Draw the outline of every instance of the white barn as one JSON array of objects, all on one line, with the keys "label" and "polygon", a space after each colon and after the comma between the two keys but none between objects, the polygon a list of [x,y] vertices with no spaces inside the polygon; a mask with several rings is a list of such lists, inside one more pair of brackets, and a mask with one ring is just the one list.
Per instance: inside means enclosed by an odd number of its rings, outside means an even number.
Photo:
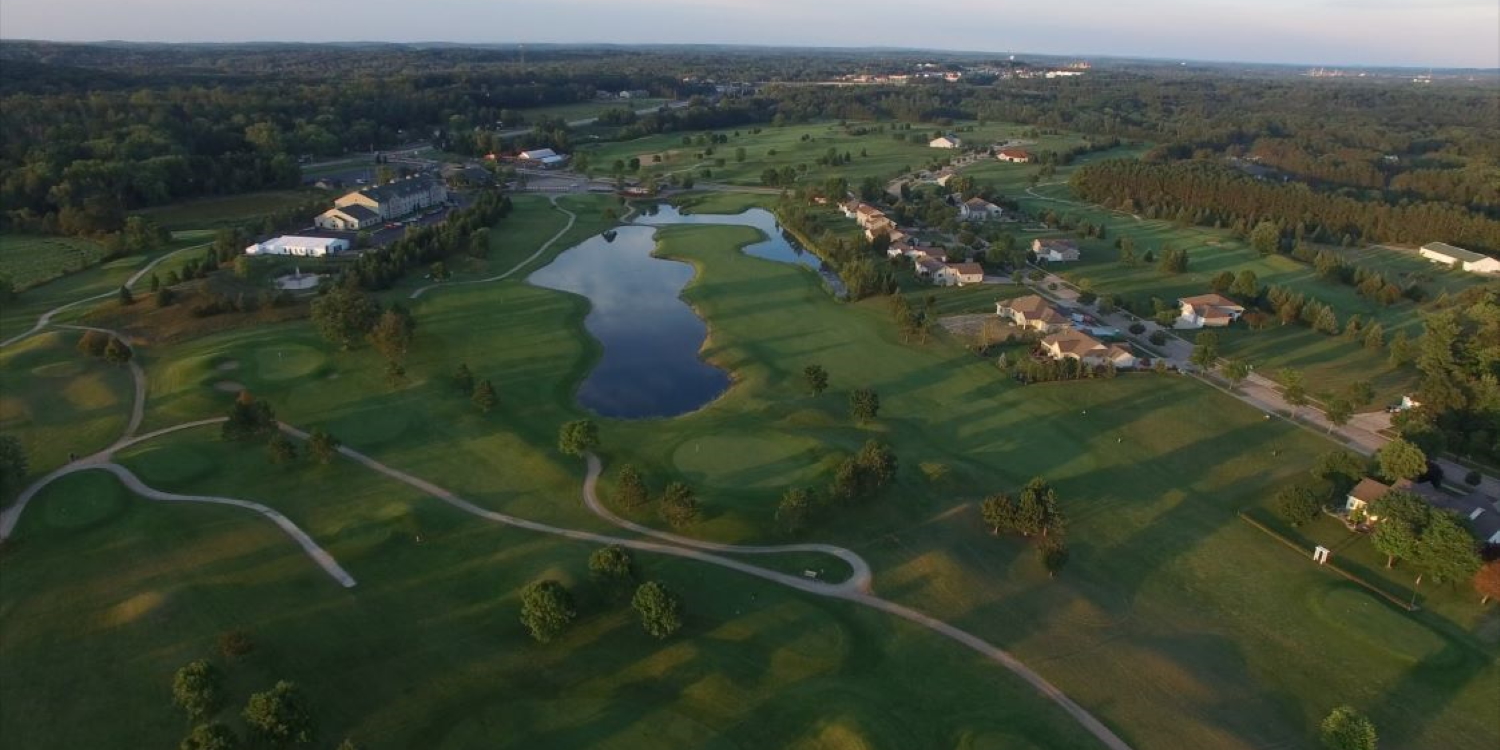
[{"label": "white barn", "polygon": [[248,246],[245,250],[246,255],[284,255],[310,257],[324,257],[349,250],[350,244],[346,239],[334,238],[294,236],[283,236]]},{"label": "white barn", "polygon": [[1500,259],[1440,242],[1434,242],[1422,246],[1419,251],[1420,256],[1432,262],[1459,268],[1473,273],[1500,274]]}]

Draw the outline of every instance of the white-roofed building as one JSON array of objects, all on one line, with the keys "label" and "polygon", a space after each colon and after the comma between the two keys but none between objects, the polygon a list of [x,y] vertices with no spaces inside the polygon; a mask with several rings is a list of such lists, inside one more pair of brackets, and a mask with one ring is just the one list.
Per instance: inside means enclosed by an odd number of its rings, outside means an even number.
[{"label": "white-roofed building", "polygon": [[535,149],[521,152],[518,157],[520,160],[533,162],[544,168],[551,168],[564,165],[569,157],[557,153],[551,149]]},{"label": "white-roofed building", "polygon": [[312,257],[323,257],[347,251],[351,248],[348,240],[337,238],[293,236],[283,236],[248,246],[245,250],[246,255],[282,255]]}]

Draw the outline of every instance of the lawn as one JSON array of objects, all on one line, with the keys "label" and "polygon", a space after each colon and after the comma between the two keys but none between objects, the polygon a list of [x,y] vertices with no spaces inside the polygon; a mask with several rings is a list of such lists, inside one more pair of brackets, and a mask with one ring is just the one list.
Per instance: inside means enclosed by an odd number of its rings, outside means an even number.
[{"label": "lawn", "polygon": [[[697,134],[663,134],[627,141],[582,145],[577,152],[588,154],[591,174],[610,175],[613,163],[638,158],[643,168],[652,173],[689,172],[701,178],[700,170],[708,168],[714,181],[743,185],[761,185],[761,174],[768,168],[807,167],[799,182],[816,185],[829,176],[845,177],[853,184],[868,176],[885,180],[957,155],[954,151],[928,147],[934,129],[921,127],[893,132],[891,124],[852,122],[848,129],[834,123],[822,123],[764,128],[757,134],[749,127],[711,131],[728,136],[728,142],[713,146],[684,144],[684,138],[696,138]],[[961,134],[966,141],[981,144],[1024,138],[1025,126],[991,123]],[[847,152],[852,161],[836,167],[818,165],[816,161],[831,150],[840,156]],[[1069,135],[1038,141],[1045,146],[1077,145],[1083,140]],[[736,160],[739,147],[745,149],[745,161]],[[909,137],[899,142],[892,136],[898,132]],[[868,133],[855,134],[854,128],[870,128]],[[714,161],[724,159],[722,167]]]},{"label": "lawn", "polygon": [[200,199],[146,209],[140,212],[160,225],[171,230],[215,228],[234,225],[296,207],[321,198],[332,199],[324,191],[308,189],[257,192]]},{"label": "lawn", "polygon": [[[683,477],[698,489],[705,515],[690,533],[715,540],[782,541],[771,516],[785,487],[825,485],[832,464],[871,437],[892,443],[902,463],[896,486],[874,501],[837,511],[806,536],[854,548],[874,565],[877,594],[944,618],[1014,652],[1138,747],[1305,747],[1329,708],[1347,701],[1373,714],[1386,747],[1484,747],[1498,738],[1496,614],[1442,611],[1442,628],[1397,612],[1378,618],[1338,580],[1235,518],[1235,511],[1267,497],[1333,445],[1187,379],[1152,375],[1021,387],[941,335],[925,346],[901,344],[883,299],[840,304],[802,269],[737,253],[758,236],[749,228],[702,225],[662,229],[660,252],[699,269],[683,296],[711,325],[705,356],[736,373],[730,392],[702,410],[674,420],[602,421],[606,499],[617,467],[637,463],[653,488]],[[585,583],[589,546],[483,523],[341,460],[327,466],[273,466],[261,449],[222,444],[210,429],[141,445],[121,459],[149,483],[171,491],[227,494],[270,504],[304,527],[361,582],[341,590],[272,527],[235,509],[164,506],[121,497],[112,479],[84,475],[47,490],[24,518],[1,577],[0,728],[18,746],[171,745],[184,729],[166,694],[173,668],[210,650],[218,632],[246,626],[262,646],[229,669],[234,702],[282,677],[307,687],[329,745],[350,734],[367,747],[1090,747],[1089,740],[1030,689],[965,649],[853,604],[820,600],[700,564],[642,557],[644,571],[684,593],[690,626],[680,638],[655,643]],[[232,397],[212,385],[232,378],[274,406],[278,417],[305,428],[322,427],[364,453],[452,489],[478,505],[573,528],[604,529],[578,502],[581,462],[557,455],[557,426],[582,414],[571,397],[598,353],[581,327],[586,301],[512,280],[437,290],[409,303],[419,323],[405,383],[392,387],[373,351],[335,352],[302,321],[238,330],[150,350],[147,429],[223,413]],[[1070,567],[1051,580],[1021,543],[989,537],[973,506],[1040,473],[1056,484],[1069,519]],[[530,645],[515,620],[517,587],[544,576],[574,583],[585,619],[551,646]],[[500,407],[482,416],[451,383],[458,362],[496,384]],[[848,419],[845,392],[860,385],[880,392],[880,419],[861,427]],[[832,373],[831,392],[809,398],[799,373],[815,361]],[[923,462],[949,466],[948,478],[934,485],[916,468]],[[519,211],[495,231],[524,231]],[[1369,646],[1417,636],[1425,645]]]},{"label": "lawn", "polygon": [[656,108],[665,104],[670,100],[661,98],[645,98],[641,99],[589,101],[558,105],[525,108],[514,110],[525,118],[528,124],[538,122],[546,118],[559,118],[569,122],[585,119],[594,118],[607,111],[621,109],[627,109],[634,112],[650,108]]},{"label": "lawn", "polygon": [[22,235],[0,232],[0,273],[9,277],[14,289],[19,291],[34,287],[70,273],[79,271],[97,263],[105,254],[104,247],[92,241],[78,238],[54,236]]}]

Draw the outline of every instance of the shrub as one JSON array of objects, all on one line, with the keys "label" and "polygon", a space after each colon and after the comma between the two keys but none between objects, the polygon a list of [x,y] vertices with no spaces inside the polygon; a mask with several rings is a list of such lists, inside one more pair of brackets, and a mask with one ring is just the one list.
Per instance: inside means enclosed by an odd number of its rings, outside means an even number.
[{"label": "shrub", "polygon": [[1465,483],[1471,486],[1477,486],[1481,483],[1482,479],[1481,473],[1475,470],[1469,470],[1466,474],[1464,478]]},{"label": "shrub", "polygon": [[1162,331],[1158,330],[1152,332],[1148,338],[1148,339],[1152,344],[1160,346],[1165,344],[1167,340],[1167,335]]},{"label": "shrub", "polygon": [[1135,322],[1128,327],[1128,331],[1132,334],[1137,335],[1144,333],[1146,329],[1145,323]]}]

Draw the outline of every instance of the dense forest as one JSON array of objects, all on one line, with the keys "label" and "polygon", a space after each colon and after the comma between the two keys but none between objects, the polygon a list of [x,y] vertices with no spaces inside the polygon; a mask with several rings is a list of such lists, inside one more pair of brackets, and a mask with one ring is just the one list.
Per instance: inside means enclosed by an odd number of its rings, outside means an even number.
[{"label": "dense forest", "polygon": [[1418,244],[1439,240],[1452,242],[1475,249],[1500,250],[1500,221],[1451,203],[1362,200],[1333,193],[1316,191],[1303,184],[1257,179],[1217,162],[1189,161],[1163,163],[1120,159],[1089,164],[1075,171],[1070,181],[1074,194],[1086,200],[1146,217],[1174,219],[1183,223],[1216,226],[1238,225],[1241,234],[1261,221],[1271,221],[1284,232],[1324,243],[1391,242]]},{"label": "dense forest", "polygon": [[[622,106],[588,137],[629,138],[656,133],[830,119],[899,121],[942,127],[959,120],[1009,121],[1086,135],[1096,143],[1139,142],[1152,145],[1128,195],[1118,185],[1092,195],[1155,205],[1194,222],[1270,216],[1287,229],[1300,225],[1334,239],[1446,240],[1500,250],[1500,140],[1492,137],[1500,106],[1492,81],[1417,87],[1386,80],[1305,79],[1282,72],[1129,64],[1096,67],[1088,76],[1053,80],[999,77],[995,72],[1028,67],[1028,62],[948,53],[712,47],[582,47],[542,45],[519,47],[435,45],[171,45],[4,42],[0,52],[0,223],[51,233],[116,232],[133,209],[194,197],[295,185],[299,161],[428,140],[458,153],[478,154],[521,145],[568,148],[579,135],[561,121],[524,118],[527,107],[587,101],[602,91],[643,90],[656,97],[692,101],[687,108],[639,115]],[[908,71],[919,61],[969,71],[960,82],[837,87],[804,85],[851,73]],[[1204,201],[1163,191],[1135,193],[1155,179],[1168,176],[1252,195]],[[755,95],[717,97],[715,83],[756,83]],[[1263,179],[1239,180],[1225,166]]]}]

